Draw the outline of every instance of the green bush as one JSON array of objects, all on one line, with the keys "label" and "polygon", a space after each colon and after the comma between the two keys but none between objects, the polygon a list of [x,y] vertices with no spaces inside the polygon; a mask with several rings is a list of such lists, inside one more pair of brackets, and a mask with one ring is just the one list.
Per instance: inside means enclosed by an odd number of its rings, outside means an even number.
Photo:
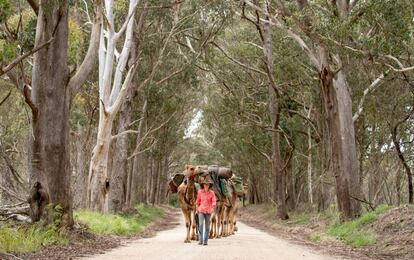
[{"label": "green bush", "polygon": [[93,233],[104,235],[109,235],[113,234],[118,235],[129,234],[137,232],[143,232],[146,226],[152,221],[158,218],[163,215],[163,210],[159,208],[140,205],[136,207],[139,213],[140,214],[134,215],[129,214],[125,215],[104,214],[87,210],[79,210],[74,213],[75,219],[79,222],[86,225],[90,228]]},{"label": "green bush", "polygon": [[60,244],[67,244],[69,240],[64,234],[57,229],[55,225],[41,226],[43,225],[39,223],[27,226],[14,227],[8,226],[4,226],[0,227],[0,252],[12,252],[16,253],[35,252],[40,250],[43,245]]},{"label": "green bush", "polygon": [[360,217],[354,220],[341,223],[335,223],[329,228],[327,233],[345,242],[346,244],[359,247],[362,246],[374,244],[376,242],[375,233],[365,226],[373,222],[383,213],[392,208],[391,206],[385,205],[379,205],[374,211],[365,213]]}]

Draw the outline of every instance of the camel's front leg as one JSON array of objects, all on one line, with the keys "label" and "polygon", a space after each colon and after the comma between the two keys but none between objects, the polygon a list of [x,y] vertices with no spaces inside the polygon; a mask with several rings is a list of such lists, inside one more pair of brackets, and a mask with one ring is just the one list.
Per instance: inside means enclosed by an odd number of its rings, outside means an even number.
[{"label": "camel's front leg", "polygon": [[198,238],[198,235],[196,231],[196,224],[195,215],[195,211],[191,211],[190,213],[191,221],[191,240],[196,240],[197,242]]},{"label": "camel's front leg", "polygon": [[217,226],[217,231],[218,233],[217,238],[219,238],[223,237],[224,226],[223,223],[223,214],[222,211],[218,217]]},{"label": "camel's front leg", "polygon": [[224,237],[228,236],[228,224],[227,217],[224,217],[223,224],[223,229],[222,236]]},{"label": "camel's front leg", "polygon": [[237,232],[238,230],[236,218],[234,218],[234,223],[233,221],[234,226],[233,230],[235,231],[233,232]]},{"label": "camel's front leg", "polygon": [[209,238],[215,238],[216,234],[216,215],[217,214],[213,213],[211,218],[210,227],[210,231]]},{"label": "camel's front leg", "polygon": [[229,235],[233,235],[235,234],[234,230],[235,226],[234,223],[235,225],[235,219],[233,210],[232,210],[229,220]]},{"label": "camel's front leg", "polygon": [[223,223],[223,229],[222,236],[225,237],[229,235],[229,210],[227,207],[224,212]]},{"label": "camel's front leg", "polygon": [[184,219],[185,217],[186,233],[186,239],[183,241],[186,243],[190,243],[190,225],[191,223],[190,212],[185,210],[181,210],[183,211]]}]

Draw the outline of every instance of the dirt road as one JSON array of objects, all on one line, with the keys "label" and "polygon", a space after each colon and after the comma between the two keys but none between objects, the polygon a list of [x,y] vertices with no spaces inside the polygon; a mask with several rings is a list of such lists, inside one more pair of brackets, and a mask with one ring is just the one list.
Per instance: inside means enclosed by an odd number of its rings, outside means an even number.
[{"label": "dirt road", "polygon": [[296,245],[279,238],[270,235],[239,222],[239,230],[235,235],[225,238],[209,240],[209,246],[200,246],[194,240],[191,244],[184,243],[185,227],[181,217],[180,224],[172,229],[160,232],[155,237],[133,241],[121,247],[115,249],[105,254],[81,259],[149,259],[153,260],[158,259],[171,259],[188,260],[186,259],[209,260],[219,259],[228,260],[234,259],[243,260],[259,259],[280,260],[291,260],[295,259],[306,260],[317,260],[340,259],[333,257],[320,255],[307,248]]}]

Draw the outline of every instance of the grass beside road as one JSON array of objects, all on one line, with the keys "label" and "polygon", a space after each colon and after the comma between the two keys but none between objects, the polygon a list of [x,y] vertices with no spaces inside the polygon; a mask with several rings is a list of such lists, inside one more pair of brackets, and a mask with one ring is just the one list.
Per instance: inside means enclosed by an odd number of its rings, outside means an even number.
[{"label": "grass beside road", "polygon": [[161,208],[142,205],[140,205],[135,208],[139,211],[137,214],[118,215],[116,214],[104,214],[87,210],[79,210],[74,213],[76,221],[80,223],[84,224],[94,233],[101,235],[123,235],[130,234],[138,232],[143,232],[146,226],[151,222],[159,218],[163,215],[163,211]]},{"label": "grass beside road", "polygon": [[341,223],[337,222],[332,225],[328,229],[326,233],[337,238],[341,240],[347,244],[357,247],[365,246],[374,244],[376,241],[376,237],[375,233],[368,225],[378,219],[379,216],[392,208],[391,206],[384,205],[380,205],[373,211],[364,213],[362,216],[354,220]]},{"label": "grass beside road", "polygon": [[305,238],[321,244],[328,244],[334,241],[340,241],[347,245],[358,247],[373,245],[377,242],[378,235],[372,227],[372,223],[391,209],[396,207],[385,205],[380,205],[373,211],[363,213],[361,217],[351,221],[341,222],[339,213],[336,207],[332,207],[326,210],[322,214],[311,208],[304,208],[300,211],[293,212],[289,212],[289,220],[283,221],[276,218],[276,207],[269,204],[262,205],[249,205],[244,211],[243,215],[254,222],[258,222],[267,227],[286,230],[288,233],[301,234]]},{"label": "grass beside road", "polygon": [[[36,252],[42,249],[42,247],[52,245],[67,245],[70,240],[67,231],[58,229],[56,224],[45,225],[41,223],[29,224],[24,224],[12,222],[8,222],[3,224],[0,221],[0,258],[2,253],[27,253]],[[142,205],[138,205],[135,213],[121,215],[117,214],[105,214],[84,210],[78,210],[74,212],[74,217],[75,221],[86,225],[91,232],[100,235],[123,235],[143,232],[148,224],[162,217],[164,213],[163,209],[159,207],[154,207]]]},{"label": "grass beside road", "polygon": [[69,241],[65,234],[59,230],[53,225],[44,226],[41,224],[37,223],[32,225],[24,224],[26,225],[5,225],[0,227],[0,252],[2,253],[11,252],[16,253],[35,252],[40,250],[42,246],[45,246],[55,244],[67,244]]}]

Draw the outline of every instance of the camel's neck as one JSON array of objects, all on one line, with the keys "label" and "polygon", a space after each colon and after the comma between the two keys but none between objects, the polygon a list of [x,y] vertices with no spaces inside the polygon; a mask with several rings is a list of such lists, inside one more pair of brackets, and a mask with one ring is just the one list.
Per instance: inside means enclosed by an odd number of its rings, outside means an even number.
[{"label": "camel's neck", "polygon": [[187,182],[187,189],[186,196],[189,201],[190,201],[194,198],[195,188],[195,183],[194,179],[190,179],[190,177]]}]

